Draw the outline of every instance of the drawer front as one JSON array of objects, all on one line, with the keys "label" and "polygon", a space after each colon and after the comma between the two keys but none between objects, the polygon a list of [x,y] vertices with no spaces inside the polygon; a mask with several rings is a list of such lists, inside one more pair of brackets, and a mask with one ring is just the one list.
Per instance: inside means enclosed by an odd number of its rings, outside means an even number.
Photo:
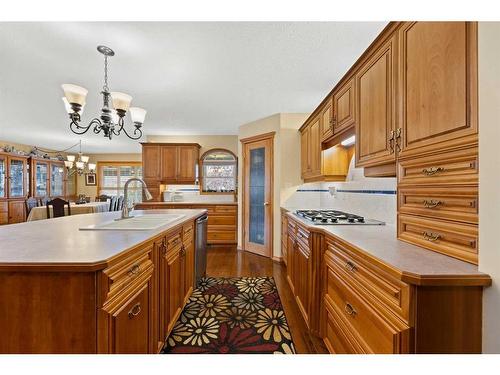
[{"label": "drawer front", "polygon": [[478,184],[478,155],[477,148],[471,148],[471,149],[456,151],[424,157],[398,161],[398,178],[399,184]]},{"label": "drawer front", "polygon": [[223,241],[232,242],[236,241],[236,233],[232,231],[226,231],[228,232],[222,231],[218,231],[214,232],[208,231],[207,234],[207,240],[210,241],[219,241],[219,242]]},{"label": "drawer front", "polygon": [[330,267],[335,269],[338,274],[342,276],[347,284],[369,302],[389,319],[394,319],[393,314],[404,321],[408,323],[409,319],[410,289],[409,285],[395,278],[375,266],[370,265],[352,252],[335,245],[329,241],[328,244],[328,249],[325,253],[325,263]]},{"label": "drawer front", "polygon": [[409,328],[406,326],[397,327],[380,316],[367,304],[363,300],[356,292],[349,288],[341,276],[336,272],[334,268],[327,267],[327,291],[325,299],[343,320],[344,324],[349,327],[348,331],[354,336],[366,352],[371,353],[387,354],[400,352],[403,345],[402,340]]},{"label": "drawer front", "polygon": [[166,240],[166,248],[167,254],[169,253],[178,251],[179,249],[182,245],[182,233],[181,229],[179,229],[174,232],[167,235]]},{"label": "drawer front", "polygon": [[236,216],[209,216],[208,219],[208,225],[227,225],[236,226],[237,224],[237,220]]},{"label": "drawer front", "polygon": [[193,241],[194,237],[194,225],[192,222],[183,226],[183,242],[185,243],[189,243]]},{"label": "drawer front", "polygon": [[307,248],[308,252],[310,252],[309,249],[309,241],[310,233],[308,230],[301,226],[297,226],[297,238],[300,243],[302,243],[303,246]]},{"label": "drawer front", "polygon": [[237,210],[237,206],[228,206],[222,205],[220,206],[215,206],[215,212],[218,213],[231,213],[236,214]]},{"label": "drawer front", "polygon": [[326,321],[325,328],[324,343],[331,354],[366,354],[366,350],[358,343],[356,339],[349,330],[349,327],[344,322],[344,320],[329,303],[330,299],[325,298],[325,317]]},{"label": "drawer front", "polygon": [[107,268],[102,273],[107,276],[108,282],[108,292],[106,298],[107,299],[117,294],[129,286],[133,282],[143,275],[153,266],[152,255],[153,244],[139,250],[131,256],[128,257]]},{"label": "drawer front", "polygon": [[475,264],[478,262],[478,229],[477,225],[450,222],[407,215],[399,215],[398,226],[398,238],[407,242]]},{"label": "drawer front", "polygon": [[426,187],[418,188],[399,188],[398,197],[399,212],[403,214],[409,214],[441,219],[459,221],[469,223],[478,224],[478,219],[479,199],[477,187],[455,187],[452,186],[444,188],[430,188]]}]

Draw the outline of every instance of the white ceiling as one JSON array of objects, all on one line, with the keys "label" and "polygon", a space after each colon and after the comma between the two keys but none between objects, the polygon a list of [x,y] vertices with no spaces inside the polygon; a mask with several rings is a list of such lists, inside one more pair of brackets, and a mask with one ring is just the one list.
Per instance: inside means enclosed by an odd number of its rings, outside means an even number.
[{"label": "white ceiling", "polygon": [[[88,121],[99,114],[102,101],[99,93],[103,83],[103,58],[96,50],[96,45],[103,44],[115,49],[116,55],[110,59],[109,83],[112,91],[123,91],[133,96],[132,105],[148,109],[143,131],[148,135],[236,134],[239,125],[279,112],[311,112],[382,29],[386,22],[357,22],[229,23],[122,22],[118,23],[0,23],[0,140],[29,144],[59,150],[77,142],[79,138],[68,129],[69,121],[62,103],[61,83],[74,83],[89,89],[83,120]],[[85,152],[140,152],[139,142],[129,140],[123,135],[110,141],[90,131],[82,137]]]}]

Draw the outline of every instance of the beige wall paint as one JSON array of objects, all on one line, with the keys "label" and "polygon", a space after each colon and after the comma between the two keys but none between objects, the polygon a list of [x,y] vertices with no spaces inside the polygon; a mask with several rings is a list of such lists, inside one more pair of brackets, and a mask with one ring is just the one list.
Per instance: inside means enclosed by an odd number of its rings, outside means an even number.
[{"label": "beige wall paint", "polygon": [[500,196],[499,192],[500,180],[500,155],[498,148],[500,137],[500,70],[497,65],[500,60],[500,51],[497,46],[500,38],[500,22],[479,22],[479,131],[480,137],[479,142],[480,176],[479,195],[480,193],[479,208],[480,238],[479,269],[492,277],[494,285],[485,289],[483,299],[483,353],[500,353],[500,326],[499,322],[500,310],[500,253],[498,235],[500,212]]},{"label": "beige wall paint", "polygon": [[[142,153],[121,153],[119,154],[87,154],[90,158],[89,162],[93,163],[109,161],[142,161]],[[77,194],[83,194],[90,197],[92,202],[98,194],[97,190],[97,186],[85,186],[85,175],[77,176]]]},{"label": "beige wall paint", "polygon": [[236,154],[238,150],[238,135],[197,135],[175,136],[151,135],[147,135],[147,142],[179,143],[199,143],[201,146],[200,155],[210,149],[217,148],[224,148],[229,150]]},{"label": "beige wall paint", "polygon": [[[281,217],[280,209],[281,203],[285,201],[287,197],[291,195],[302,182],[300,178],[300,137],[297,130],[303,123],[310,114],[279,114],[279,113],[243,125],[239,127],[238,139],[243,139],[249,137],[274,131],[276,132],[273,146],[274,150],[273,173],[274,184],[273,191],[273,257],[281,257],[281,227],[280,223]],[[238,226],[240,229],[238,235],[238,247],[242,249],[242,238],[241,234],[242,222],[242,193],[240,187],[238,193]],[[242,149],[241,142],[238,142],[239,172],[238,180],[242,182]]]}]

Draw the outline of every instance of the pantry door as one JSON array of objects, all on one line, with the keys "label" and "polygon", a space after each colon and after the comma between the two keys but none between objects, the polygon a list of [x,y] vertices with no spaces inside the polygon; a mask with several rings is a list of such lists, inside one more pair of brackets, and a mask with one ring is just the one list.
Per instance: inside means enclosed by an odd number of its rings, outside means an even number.
[{"label": "pantry door", "polygon": [[243,163],[243,221],[243,249],[247,251],[271,258],[272,256],[273,226],[273,148],[274,132],[248,138],[242,139]]}]

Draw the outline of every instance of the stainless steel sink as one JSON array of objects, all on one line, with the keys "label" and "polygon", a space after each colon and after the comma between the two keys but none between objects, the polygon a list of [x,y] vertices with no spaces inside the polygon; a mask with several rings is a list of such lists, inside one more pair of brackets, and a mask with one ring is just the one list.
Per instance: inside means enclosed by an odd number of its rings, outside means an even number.
[{"label": "stainless steel sink", "polygon": [[81,230],[107,230],[130,231],[139,231],[152,230],[168,224],[181,219],[186,216],[183,214],[149,214],[145,215],[135,216],[122,220],[116,220],[112,221],[88,226],[79,228]]}]

